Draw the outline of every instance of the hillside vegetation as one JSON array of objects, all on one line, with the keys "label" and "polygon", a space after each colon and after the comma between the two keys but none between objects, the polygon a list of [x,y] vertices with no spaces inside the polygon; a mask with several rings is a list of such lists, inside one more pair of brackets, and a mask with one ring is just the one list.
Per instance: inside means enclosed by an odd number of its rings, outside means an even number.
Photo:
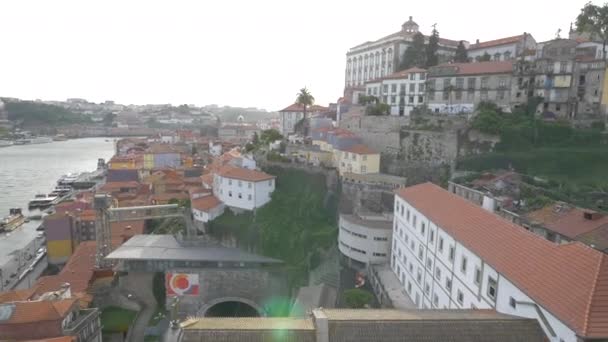
[{"label": "hillside vegetation", "polygon": [[255,216],[251,213],[235,215],[228,211],[211,223],[211,233],[220,237],[232,236],[236,238],[240,246],[257,252],[261,254],[283,260],[286,264],[290,286],[294,287],[306,284],[306,278],[310,269],[316,267],[320,262],[319,251],[326,249],[335,244],[337,233],[336,222],[336,207],[337,199],[327,199],[328,206],[324,207],[324,199],[326,195],[325,176],[321,175],[312,175],[302,171],[277,168],[269,168],[267,172],[277,176],[275,191],[270,202],[256,212]]},{"label": "hillside vegetation", "polygon": [[86,116],[72,112],[59,106],[51,105],[29,101],[21,101],[17,102],[9,101],[5,101],[5,109],[7,110],[9,120],[22,122],[24,126],[43,125],[49,125],[53,126],[60,125],[78,123],[90,123],[91,119]]},{"label": "hillside vegetation", "polygon": [[497,169],[513,169],[521,173],[547,179],[546,188],[553,193],[555,198],[601,209],[606,205],[598,200],[603,192],[608,194],[608,138],[604,131],[603,122],[598,122],[586,129],[575,128],[566,122],[546,122],[533,116],[534,104],[530,104],[529,108],[511,113],[503,113],[492,104],[480,104],[478,114],[472,122],[472,127],[484,132],[499,135],[502,141],[495,146],[495,152],[463,158],[458,161],[458,169],[464,170],[481,171]]}]

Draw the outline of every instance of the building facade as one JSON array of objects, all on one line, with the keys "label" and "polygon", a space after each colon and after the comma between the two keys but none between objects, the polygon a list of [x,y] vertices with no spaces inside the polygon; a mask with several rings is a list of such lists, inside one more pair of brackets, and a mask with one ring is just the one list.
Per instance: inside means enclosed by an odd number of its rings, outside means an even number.
[{"label": "building facade", "polygon": [[558,245],[537,236],[431,183],[426,183],[398,190],[395,197],[393,242],[391,260],[391,266],[406,292],[418,307],[442,309],[483,308],[513,315],[537,319],[550,341],[584,341],[588,339],[608,337],[608,330],[601,324],[604,311],[593,310],[606,301],[599,295],[604,285],[604,274],[608,274],[608,269],[601,266],[606,255],[578,243]]},{"label": "building facade", "polygon": [[338,157],[339,162],[338,167],[339,174],[342,176],[346,173],[364,174],[371,173],[379,173],[380,163],[380,155],[379,153],[364,145],[358,144],[344,149],[333,151]]},{"label": "building facade", "polygon": [[470,45],[467,50],[468,56],[470,60],[479,62],[485,57],[489,56],[492,61],[505,61],[512,60],[530,53],[536,49],[536,42],[532,35],[524,32],[522,35],[513,36],[484,42],[479,42],[479,40],[474,44]]},{"label": "building facade", "polygon": [[427,91],[428,108],[435,113],[453,114],[466,113],[472,113],[477,105],[483,101],[493,102],[506,111],[511,112],[511,85],[513,70],[513,61],[491,61],[489,62],[442,64],[428,69]]},{"label": "building facade", "polygon": [[425,103],[426,83],[426,70],[418,68],[412,68],[397,72],[377,80],[367,82],[365,86],[366,88],[366,95],[375,97],[381,102],[390,105],[390,115],[408,116],[413,108],[421,106]]},{"label": "building facade", "polygon": [[214,195],[228,207],[246,210],[253,210],[262,206],[270,201],[271,195],[275,188],[275,176],[270,175],[260,171],[234,167],[230,165],[226,165],[219,170],[214,176],[214,182],[213,191]]},{"label": "building facade", "polygon": [[[411,45],[413,38],[419,31],[419,26],[410,15],[409,20],[403,24],[400,31],[374,41],[364,43],[351,48],[346,55],[345,88],[350,88],[363,87],[367,81],[373,80],[387,76],[397,71],[403,54],[407,48]],[[438,54],[441,62],[446,62],[452,57],[460,41],[458,41],[440,38]],[[427,42],[429,37],[425,36]]]},{"label": "building facade", "polygon": [[361,268],[368,264],[379,264],[388,262],[390,253],[392,234],[392,225],[391,218],[383,215],[379,215],[361,214],[357,215],[345,214],[340,214],[339,221],[338,247],[343,256],[354,266]]}]

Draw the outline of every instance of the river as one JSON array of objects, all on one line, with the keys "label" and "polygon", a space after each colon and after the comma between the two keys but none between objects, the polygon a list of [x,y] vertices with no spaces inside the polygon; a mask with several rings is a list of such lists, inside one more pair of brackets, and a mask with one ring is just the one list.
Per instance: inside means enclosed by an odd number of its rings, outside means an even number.
[{"label": "river", "polygon": [[10,208],[22,208],[26,214],[28,203],[37,193],[48,193],[53,190],[58,179],[65,173],[91,171],[96,170],[98,157],[108,161],[114,153],[114,139],[100,138],[85,138],[61,141],[44,144],[24,145],[18,145],[0,148],[0,217],[7,215]]}]

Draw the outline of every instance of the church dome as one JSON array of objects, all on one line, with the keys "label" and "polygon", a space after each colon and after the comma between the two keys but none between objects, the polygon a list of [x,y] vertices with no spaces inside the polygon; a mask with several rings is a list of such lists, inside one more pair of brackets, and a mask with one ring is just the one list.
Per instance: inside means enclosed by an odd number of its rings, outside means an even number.
[{"label": "church dome", "polygon": [[406,33],[417,33],[419,29],[419,25],[415,22],[413,21],[413,17],[411,16],[409,16],[409,20],[405,22],[402,26],[402,31]]}]

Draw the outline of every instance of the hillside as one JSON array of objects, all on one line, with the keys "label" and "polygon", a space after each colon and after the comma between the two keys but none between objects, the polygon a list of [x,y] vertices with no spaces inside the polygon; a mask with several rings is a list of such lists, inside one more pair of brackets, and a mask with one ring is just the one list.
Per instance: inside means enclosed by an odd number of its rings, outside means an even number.
[{"label": "hillside", "polygon": [[21,122],[25,126],[49,125],[53,126],[77,123],[90,123],[91,119],[83,115],[72,112],[59,106],[51,105],[29,101],[14,101],[4,100],[5,104],[5,108],[8,113],[9,120]]}]

